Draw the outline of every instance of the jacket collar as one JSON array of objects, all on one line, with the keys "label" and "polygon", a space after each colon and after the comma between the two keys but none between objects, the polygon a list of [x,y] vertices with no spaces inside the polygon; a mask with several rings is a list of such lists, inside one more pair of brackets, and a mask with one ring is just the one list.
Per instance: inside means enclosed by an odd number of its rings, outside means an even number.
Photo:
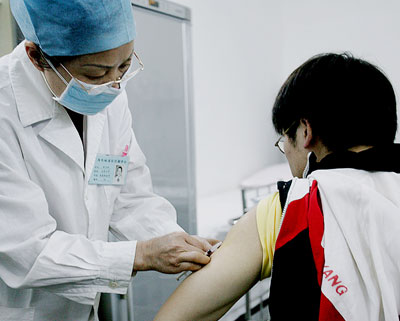
[{"label": "jacket collar", "polygon": [[10,67],[9,71],[10,75],[10,79],[16,102],[18,112],[22,125],[25,127],[29,126],[33,124],[53,117],[57,106],[39,71],[35,68],[29,59],[25,51],[25,43],[21,42],[10,55]]},{"label": "jacket collar", "polygon": [[349,151],[343,151],[332,153],[326,156],[319,162],[316,161],[316,156],[312,153],[309,154],[306,168],[303,177],[307,177],[311,173],[316,170],[322,170],[338,168],[351,168],[373,172],[378,171],[393,172],[400,173],[400,144],[387,144],[389,145],[377,146],[358,153]]}]

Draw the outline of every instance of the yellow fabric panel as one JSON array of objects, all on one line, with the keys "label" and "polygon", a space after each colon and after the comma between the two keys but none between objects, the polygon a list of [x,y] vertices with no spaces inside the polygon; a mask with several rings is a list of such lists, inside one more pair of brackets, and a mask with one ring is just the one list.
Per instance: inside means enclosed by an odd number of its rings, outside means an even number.
[{"label": "yellow fabric panel", "polygon": [[276,240],[278,235],[279,229],[282,213],[282,208],[280,202],[279,195],[278,191],[265,199],[260,201],[257,206],[256,216],[257,220],[257,225],[260,241],[262,245],[263,251],[263,259],[262,270],[260,280],[270,276]]}]

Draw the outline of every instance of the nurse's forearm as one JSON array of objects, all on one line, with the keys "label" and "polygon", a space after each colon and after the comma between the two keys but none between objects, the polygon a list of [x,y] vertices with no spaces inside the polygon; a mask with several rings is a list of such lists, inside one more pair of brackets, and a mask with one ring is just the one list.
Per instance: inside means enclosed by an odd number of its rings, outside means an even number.
[{"label": "nurse's forearm", "polygon": [[155,270],[164,273],[178,273],[184,271],[194,271],[198,270],[210,261],[210,258],[204,254],[211,246],[207,241],[191,236],[183,232],[176,232],[159,237],[144,241],[138,241],[137,244],[134,265],[134,272],[138,271]]}]

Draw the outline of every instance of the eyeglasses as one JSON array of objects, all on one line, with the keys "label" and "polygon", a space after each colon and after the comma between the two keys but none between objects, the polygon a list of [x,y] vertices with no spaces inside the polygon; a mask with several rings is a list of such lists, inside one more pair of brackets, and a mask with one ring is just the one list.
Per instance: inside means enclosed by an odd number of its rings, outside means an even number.
[{"label": "eyeglasses", "polygon": [[[69,74],[71,78],[74,78],[81,88],[86,91],[89,95],[93,95],[101,93],[111,87],[115,84],[120,84],[121,82],[125,82],[137,75],[140,71],[144,70],[144,65],[139,57],[135,51],[133,53],[137,60],[139,65],[134,71],[127,73],[120,77],[116,80],[101,84],[97,85],[92,85],[86,84],[86,85],[79,80],[75,77],[60,63],[61,67]],[[57,75],[62,79],[64,83],[68,86],[68,83],[57,70],[54,66],[50,60],[43,56]]]},{"label": "eyeglasses", "polygon": [[112,81],[102,84],[97,85],[93,85],[89,88],[87,88],[76,79],[77,81],[85,91],[89,94],[95,94],[99,93],[103,91],[103,87],[105,89],[114,85],[115,84],[120,84],[121,82],[125,82],[129,80],[138,74],[139,72],[144,70],[144,65],[140,58],[139,57],[136,52],[133,52],[133,53],[137,60],[140,66],[133,71],[125,74],[121,77],[114,81]]},{"label": "eyeglasses", "polygon": [[282,134],[276,142],[274,146],[278,148],[281,153],[285,154],[284,147],[284,141],[285,143],[284,137],[293,126],[296,122],[295,120]]}]

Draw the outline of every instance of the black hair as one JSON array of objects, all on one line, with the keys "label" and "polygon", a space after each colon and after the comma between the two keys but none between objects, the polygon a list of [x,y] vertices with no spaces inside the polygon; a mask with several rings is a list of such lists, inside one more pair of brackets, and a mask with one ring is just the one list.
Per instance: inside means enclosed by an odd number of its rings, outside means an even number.
[{"label": "black hair", "polygon": [[274,127],[277,133],[282,134],[290,127],[287,135],[294,141],[298,125],[302,119],[308,120],[313,131],[313,136],[318,137],[325,146],[331,151],[341,150],[360,145],[375,146],[393,143],[397,129],[397,117],[395,93],[389,80],[379,68],[368,62],[355,58],[349,53],[336,54],[328,53],[315,56],[310,59],[294,70],[282,86],[276,98],[272,112],[272,119]]}]

